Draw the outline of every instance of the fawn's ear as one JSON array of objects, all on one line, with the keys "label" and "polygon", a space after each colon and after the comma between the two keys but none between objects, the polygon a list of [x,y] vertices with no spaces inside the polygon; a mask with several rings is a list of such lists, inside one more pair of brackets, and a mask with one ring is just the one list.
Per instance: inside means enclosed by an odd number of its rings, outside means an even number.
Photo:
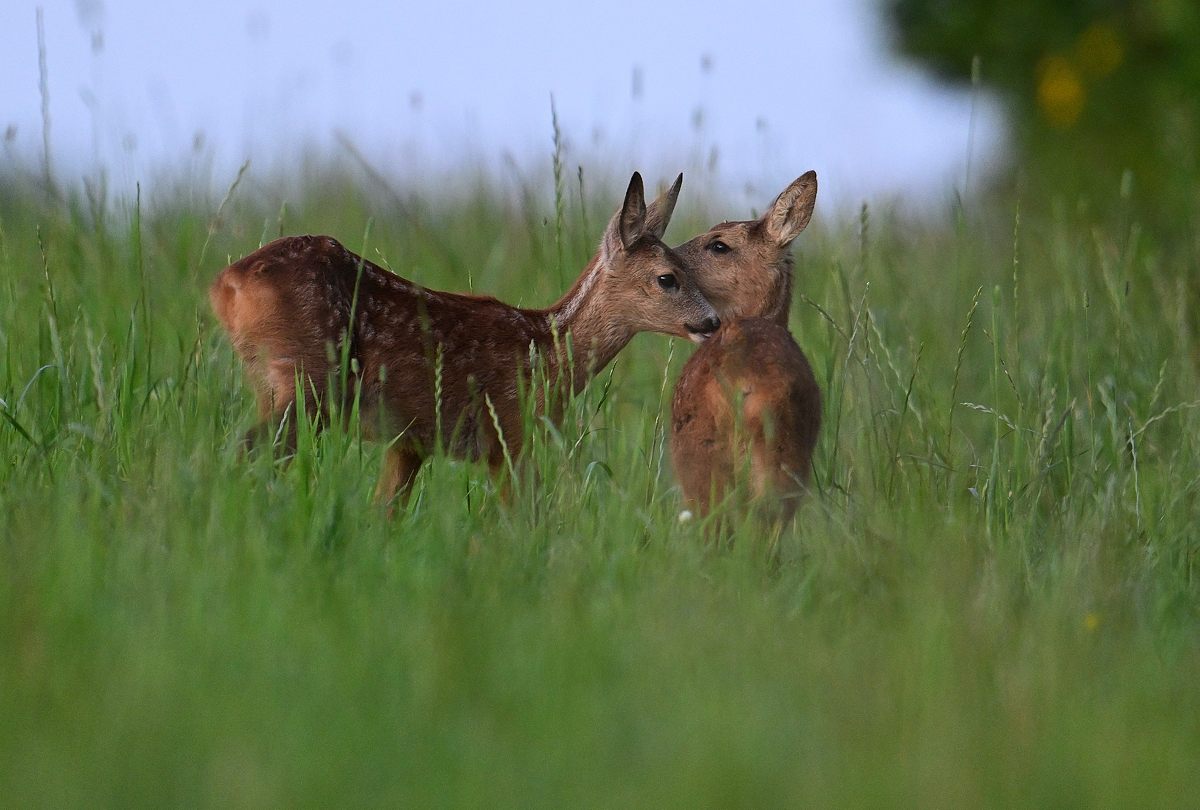
[{"label": "fawn's ear", "polygon": [[646,208],[646,233],[661,240],[668,226],[676,204],[683,180],[683,174],[680,173],[674,183]]},{"label": "fawn's ear", "polygon": [[638,172],[633,172],[621,209],[618,213],[614,223],[622,246],[627,250],[646,233],[646,217],[647,211],[645,203],[643,182],[641,176]]},{"label": "fawn's ear", "polygon": [[815,171],[808,171],[789,185],[775,200],[762,218],[768,236],[781,247],[786,246],[805,229],[811,219],[817,192],[817,180]]}]

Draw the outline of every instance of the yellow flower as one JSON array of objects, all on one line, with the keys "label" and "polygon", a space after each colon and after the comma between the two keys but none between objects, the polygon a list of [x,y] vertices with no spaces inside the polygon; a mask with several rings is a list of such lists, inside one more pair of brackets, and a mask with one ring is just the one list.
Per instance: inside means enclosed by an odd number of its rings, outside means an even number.
[{"label": "yellow flower", "polygon": [[1085,90],[1077,69],[1068,59],[1058,54],[1044,58],[1038,67],[1037,100],[1042,113],[1053,126],[1060,128],[1070,128],[1078,119],[1084,106]]},{"label": "yellow flower", "polygon": [[1094,612],[1090,612],[1085,615],[1083,623],[1085,629],[1090,632],[1094,632],[1100,624],[1100,616]]}]

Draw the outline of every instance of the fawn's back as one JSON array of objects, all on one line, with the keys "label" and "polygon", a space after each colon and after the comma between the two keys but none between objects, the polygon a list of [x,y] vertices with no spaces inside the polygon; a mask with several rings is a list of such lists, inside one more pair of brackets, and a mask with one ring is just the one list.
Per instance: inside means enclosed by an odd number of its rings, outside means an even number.
[{"label": "fawn's back", "polygon": [[693,354],[685,365],[672,398],[671,460],[687,503],[703,514],[733,489],[745,468],[752,497],[773,499],[776,512],[789,518],[811,475],[811,462],[821,422],[821,393],[809,362],[787,328],[793,269],[790,244],[810,221],[817,189],[816,176],[810,171],[790,185],[759,220],[724,222],[676,248],[725,323],[720,332]]}]

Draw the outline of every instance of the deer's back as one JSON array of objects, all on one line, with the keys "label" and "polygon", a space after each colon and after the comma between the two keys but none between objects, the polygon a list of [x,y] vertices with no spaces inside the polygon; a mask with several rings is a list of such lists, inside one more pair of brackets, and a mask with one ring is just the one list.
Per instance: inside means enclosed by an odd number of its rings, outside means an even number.
[{"label": "deer's back", "polygon": [[794,497],[808,480],[821,417],[820,391],[808,360],[787,329],[764,318],[741,318],[728,322],[687,361],[676,387],[672,405],[671,459],[687,500],[707,510],[710,494],[722,495],[732,486],[739,467],[747,464],[754,494]]}]

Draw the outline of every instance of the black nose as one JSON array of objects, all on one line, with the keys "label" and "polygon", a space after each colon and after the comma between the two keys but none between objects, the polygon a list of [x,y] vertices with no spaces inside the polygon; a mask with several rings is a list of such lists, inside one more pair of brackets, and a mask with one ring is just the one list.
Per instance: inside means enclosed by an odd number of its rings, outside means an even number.
[{"label": "black nose", "polygon": [[698,325],[686,324],[687,328],[689,332],[707,337],[716,331],[720,325],[720,321],[718,317],[714,316],[706,319]]}]

